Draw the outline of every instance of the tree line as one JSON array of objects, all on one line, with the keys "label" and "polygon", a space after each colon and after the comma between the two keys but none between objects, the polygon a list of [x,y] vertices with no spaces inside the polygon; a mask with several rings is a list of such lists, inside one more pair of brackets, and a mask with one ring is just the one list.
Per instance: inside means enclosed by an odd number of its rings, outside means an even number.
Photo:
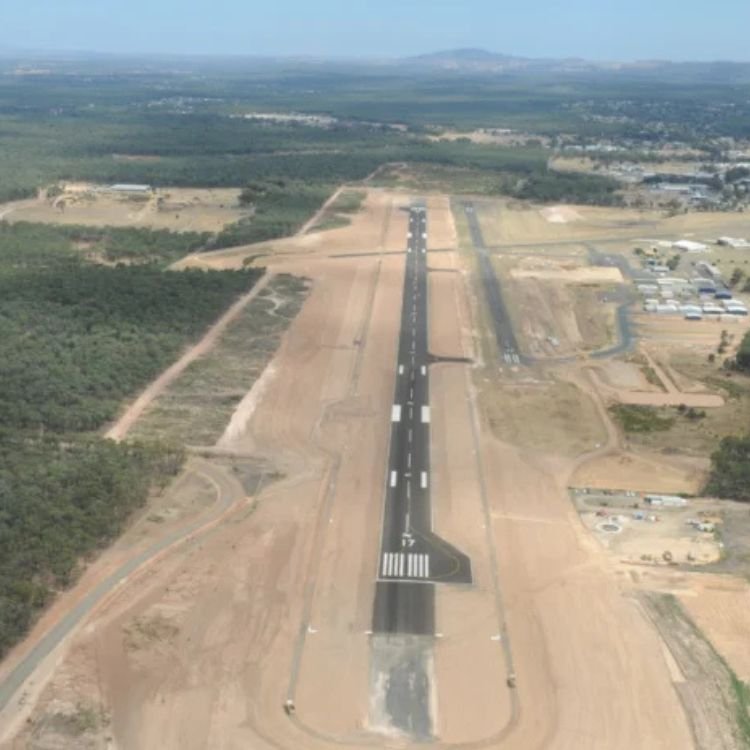
[{"label": "tree line", "polygon": [[[157,264],[114,267],[90,264],[73,245],[80,228],[0,223],[0,503],[0,656],[20,638],[55,592],[73,581],[83,562],[120,532],[131,514],[146,502],[150,489],[177,473],[185,456],[182,447],[154,443],[116,444],[94,433],[116,416],[124,399],[134,394],[174,360],[183,347],[200,335],[237,295],[252,287],[263,271],[163,272]],[[159,244],[164,235],[115,234],[121,242],[138,235]],[[102,242],[112,241],[109,230],[90,230]],[[171,238],[177,247],[187,240]]]}]

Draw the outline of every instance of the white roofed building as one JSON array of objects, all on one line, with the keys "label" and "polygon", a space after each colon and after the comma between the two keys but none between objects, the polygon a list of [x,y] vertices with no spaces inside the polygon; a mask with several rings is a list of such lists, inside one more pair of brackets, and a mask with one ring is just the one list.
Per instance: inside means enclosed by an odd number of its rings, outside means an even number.
[{"label": "white roofed building", "polygon": [[708,246],[702,243],[689,240],[681,240],[672,244],[672,247],[677,250],[691,253],[708,252],[709,250]]}]

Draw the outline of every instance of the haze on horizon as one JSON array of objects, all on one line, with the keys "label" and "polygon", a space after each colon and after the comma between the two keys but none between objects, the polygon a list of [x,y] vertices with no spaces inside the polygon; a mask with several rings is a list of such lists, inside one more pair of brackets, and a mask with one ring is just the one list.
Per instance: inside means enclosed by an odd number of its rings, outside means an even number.
[{"label": "haze on horizon", "polygon": [[375,7],[362,0],[280,0],[262,5],[241,0],[218,0],[198,7],[183,0],[131,0],[128,4],[86,0],[29,0],[4,7],[0,36],[0,51],[85,51],[124,54],[275,55],[310,55],[328,57],[398,57],[463,47],[482,48],[517,56],[550,58],[579,57],[594,60],[621,60],[666,59],[678,61],[750,60],[745,32],[750,22],[750,4],[745,0],[720,0],[710,7],[681,0],[631,0],[614,8],[597,0],[531,0],[523,4],[488,0],[383,0]]}]

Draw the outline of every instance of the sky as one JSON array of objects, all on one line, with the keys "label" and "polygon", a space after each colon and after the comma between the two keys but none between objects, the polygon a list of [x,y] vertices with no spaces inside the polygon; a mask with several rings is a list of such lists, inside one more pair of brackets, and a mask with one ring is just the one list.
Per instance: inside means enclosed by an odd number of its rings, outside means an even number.
[{"label": "sky", "polygon": [[526,57],[579,57],[601,60],[665,59],[680,60],[750,60],[750,0],[492,0],[217,0],[5,0],[0,11],[0,50],[65,50],[128,53],[267,55],[310,55],[330,57],[396,57],[471,46]]}]

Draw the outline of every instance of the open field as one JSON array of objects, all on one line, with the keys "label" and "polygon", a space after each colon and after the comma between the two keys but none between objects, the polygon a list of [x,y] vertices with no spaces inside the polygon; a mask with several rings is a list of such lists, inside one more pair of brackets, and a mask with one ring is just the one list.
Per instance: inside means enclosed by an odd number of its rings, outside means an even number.
[{"label": "open field", "polygon": [[513,145],[525,145],[530,142],[547,146],[549,142],[549,138],[509,130],[489,128],[463,131],[445,130],[438,135],[430,136],[432,140],[440,140],[453,141],[465,139],[474,143],[506,146]]},{"label": "open field", "polygon": [[82,183],[65,184],[61,194],[49,199],[44,192],[39,198],[0,205],[0,213],[5,221],[14,222],[18,221],[102,227],[106,226],[141,227],[179,232],[187,231],[217,233],[226,226],[250,215],[251,211],[238,205],[240,189],[224,188],[203,189],[193,188],[161,188],[145,194],[124,194],[103,190],[101,186]]},{"label": "open field", "polygon": [[476,202],[477,212],[487,246],[540,245],[557,245],[566,243],[606,241],[636,242],[640,239],[689,239],[714,242],[720,236],[750,237],[750,217],[742,213],[688,213],[670,217],[662,212],[631,209],[584,206],[568,206],[546,207],[505,200],[483,200]]},{"label": "open field", "polygon": [[500,275],[522,349],[525,353],[538,358],[571,356],[613,345],[617,340],[613,289],[622,279],[619,269],[590,267],[580,264],[578,260],[536,259],[503,256],[493,258],[496,272]]}]

